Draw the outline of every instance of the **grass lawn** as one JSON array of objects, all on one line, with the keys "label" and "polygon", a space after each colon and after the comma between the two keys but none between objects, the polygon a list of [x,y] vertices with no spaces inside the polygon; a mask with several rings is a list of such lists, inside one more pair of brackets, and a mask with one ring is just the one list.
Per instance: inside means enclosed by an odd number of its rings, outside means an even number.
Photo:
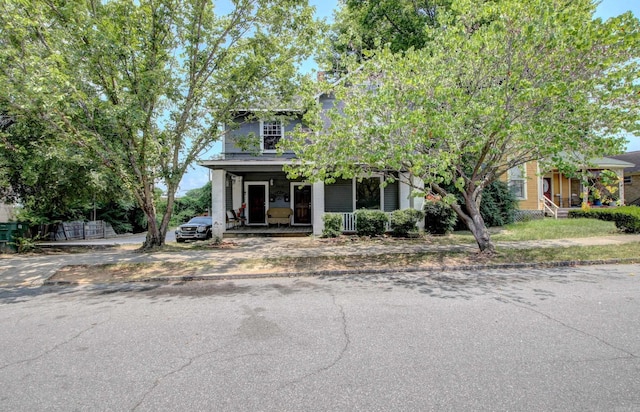
[{"label": "grass lawn", "polygon": [[493,236],[493,240],[500,241],[521,241],[551,239],[572,238],[579,238],[594,237],[612,235],[619,233],[616,228],[614,223],[593,219],[547,219],[534,220],[510,224],[504,227],[502,231]]},{"label": "grass lawn", "polygon": [[[609,222],[593,219],[556,219],[546,218],[524,222],[520,222],[507,225],[503,227],[489,228],[492,241],[527,241],[551,239],[596,237],[619,234],[613,222]],[[475,241],[470,231],[458,231],[443,239],[439,242],[448,244],[465,243],[474,243]]]},{"label": "grass lawn", "polygon": [[[314,247],[336,248],[360,246],[363,254],[337,255],[327,255],[312,257],[297,257],[286,254],[276,257],[239,258],[231,265],[220,265],[213,259],[184,262],[122,263],[99,265],[66,266],[56,273],[54,279],[80,283],[89,282],[136,281],[162,276],[229,275],[253,273],[285,275],[289,273],[311,273],[319,271],[340,271],[348,272],[374,270],[396,270],[402,267],[418,270],[484,264],[511,264],[515,263],[546,264],[552,262],[567,261],[572,262],[623,259],[627,262],[640,262],[640,242],[631,238],[629,243],[599,246],[579,246],[563,247],[552,244],[542,248],[519,244],[499,247],[496,255],[488,257],[478,255],[472,246],[475,241],[469,232],[457,232],[447,236],[427,236],[421,239],[361,238],[346,237],[329,242],[311,241]],[[613,223],[590,219],[545,219],[513,224],[502,228],[492,228],[492,239],[499,242],[592,237],[612,235],[618,233]],[[193,249],[207,249],[207,242],[197,242],[193,244],[168,245],[162,252],[169,253]],[[401,244],[412,245],[420,244],[428,247],[410,252],[400,252],[396,249],[384,249],[384,244],[397,246]],[[466,247],[457,251],[429,249],[429,245],[461,245]],[[216,247],[236,247],[235,243],[226,241]]]}]

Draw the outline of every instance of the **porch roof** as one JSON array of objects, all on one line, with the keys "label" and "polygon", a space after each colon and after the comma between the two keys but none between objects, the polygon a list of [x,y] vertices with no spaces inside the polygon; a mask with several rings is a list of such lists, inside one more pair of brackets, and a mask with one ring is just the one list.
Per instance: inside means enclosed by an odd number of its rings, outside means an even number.
[{"label": "porch roof", "polygon": [[579,153],[574,153],[570,155],[566,153],[562,153],[561,156],[573,160],[573,162],[578,162],[587,164],[587,169],[620,169],[620,170],[634,166],[634,164],[621,160],[617,158],[607,157],[590,158],[586,160],[585,156]]},{"label": "porch roof", "polygon": [[224,170],[232,172],[269,171],[281,171],[284,165],[292,163],[293,159],[268,159],[270,160],[255,158],[257,159],[236,159],[230,160],[222,159],[206,160],[198,162],[199,165],[213,170]]},{"label": "porch roof", "polygon": [[611,158],[605,157],[600,158],[596,158],[591,160],[591,161],[595,166],[603,168],[615,168],[622,169],[635,166],[634,164],[622,160]]}]

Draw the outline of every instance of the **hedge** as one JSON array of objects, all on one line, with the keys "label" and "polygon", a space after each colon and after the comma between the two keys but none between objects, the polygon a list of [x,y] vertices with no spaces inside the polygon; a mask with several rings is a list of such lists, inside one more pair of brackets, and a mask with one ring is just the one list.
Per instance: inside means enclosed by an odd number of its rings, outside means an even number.
[{"label": "hedge", "polygon": [[375,210],[359,209],[354,212],[356,223],[356,232],[358,236],[379,236],[384,234],[386,229],[386,225],[388,222],[388,217],[383,211]]},{"label": "hedge", "polygon": [[623,206],[625,207],[620,207],[608,209],[593,208],[585,211],[581,209],[577,210],[570,210],[568,214],[569,218],[590,218],[615,222],[616,228],[625,233],[640,233],[640,207],[636,206]]},{"label": "hedge", "polygon": [[425,215],[423,211],[409,208],[411,209],[395,210],[390,215],[390,225],[393,237],[406,237],[413,233],[418,233],[417,223],[423,219],[424,219]]},{"label": "hedge", "polygon": [[440,200],[428,200],[424,202],[425,224],[425,231],[431,234],[446,234],[451,232],[454,230],[457,220],[457,216],[454,210],[447,204]]},{"label": "hedge", "polygon": [[328,238],[332,238],[339,237],[342,233],[342,215],[335,213],[327,213],[322,216],[324,223],[324,228],[322,232],[322,237]]}]

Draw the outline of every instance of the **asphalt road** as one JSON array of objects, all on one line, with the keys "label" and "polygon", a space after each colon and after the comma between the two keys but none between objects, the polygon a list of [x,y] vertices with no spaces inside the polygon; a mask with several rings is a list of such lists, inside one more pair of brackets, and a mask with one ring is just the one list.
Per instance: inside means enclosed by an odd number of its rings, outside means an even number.
[{"label": "asphalt road", "polygon": [[66,288],[56,287],[0,289],[0,410],[227,411],[412,411],[416,410],[571,411],[640,411],[640,264],[506,272],[377,275],[330,278],[267,279],[230,282],[195,282],[168,285],[142,284]]}]

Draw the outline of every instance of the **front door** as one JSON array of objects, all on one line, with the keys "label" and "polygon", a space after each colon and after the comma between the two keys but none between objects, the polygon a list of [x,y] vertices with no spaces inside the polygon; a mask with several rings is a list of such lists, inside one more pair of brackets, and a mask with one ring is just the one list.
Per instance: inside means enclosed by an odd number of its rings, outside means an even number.
[{"label": "front door", "polygon": [[547,199],[552,200],[552,189],[551,185],[552,179],[544,176],[543,181],[543,194]]},{"label": "front door", "polygon": [[311,186],[306,184],[292,183],[292,195],[294,215],[293,224],[296,225],[310,225],[312,221],[311,220]]},{"label": "front door", "polygon": [[268,182],[245,182],[245,191],[247,198],[247,225],[264,225],[267,223],[266,218],[266,205]]}]

